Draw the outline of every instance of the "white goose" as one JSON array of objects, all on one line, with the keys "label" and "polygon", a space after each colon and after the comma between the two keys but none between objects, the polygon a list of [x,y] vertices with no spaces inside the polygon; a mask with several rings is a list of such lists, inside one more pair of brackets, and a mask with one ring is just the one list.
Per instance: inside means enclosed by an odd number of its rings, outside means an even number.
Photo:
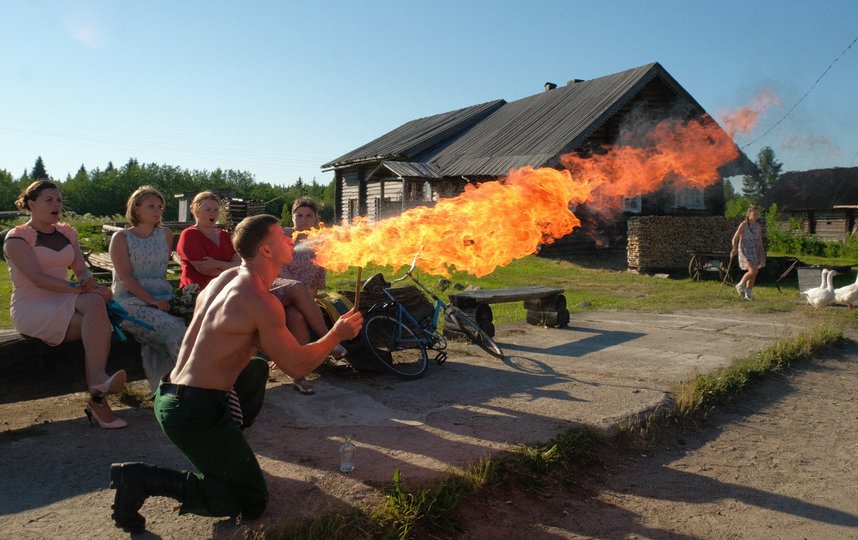
[{"label": "white goose", "polygon": [[823,269],[823,281],[826,285],[816,288],[810,289],[799,294],[805,297],[809,305],[813,306],[817,309],[829,305],[834,301],[835,297],[833,285],[833,277],[840,274],[833,270]]},{"label": "white goose", "polygon": [[838,303],[847,305],[849,309],[853,309],[853,305],[858,301],[858,277],[857,275],[855,283],[838,288],[834,290],[835,296],[835,302]]}]

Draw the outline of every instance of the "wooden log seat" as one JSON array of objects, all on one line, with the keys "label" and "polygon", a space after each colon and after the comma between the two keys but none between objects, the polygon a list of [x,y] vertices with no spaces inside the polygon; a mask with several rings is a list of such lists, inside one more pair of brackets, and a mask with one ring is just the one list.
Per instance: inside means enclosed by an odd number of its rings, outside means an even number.
[{"label": "wooden log seat", "polygon": [[[566,306],[566,299],[561,288],[541,286],[469,291],[450,295],[450,302],[461,309],[475,320],[482,330],[490,336],[494,336],[493,314],[489,304],[522,301],[527,312],[526,320],[528,324],[558,328],[565,326],[569,323],[570,316]],[[461,333],[454,323],[445,319],[444,333],[449,337],[459,338]]]},{"label": "wooden log seat", "polygon": [[[48,346],[40,340],[22,335],[14,330],[0,330],[0,371],[3,375],[0,379],[0,402],[4,403],[86,391],[87,387],[85,373],[84,353],[81,341],[60,344],[55,347]],[[133,338],[123,342],[114,336],[112,342],[106,372],[111,373],[123,368],[127,373],[129,380],[145,379],[140,354],[140,346]]]}]

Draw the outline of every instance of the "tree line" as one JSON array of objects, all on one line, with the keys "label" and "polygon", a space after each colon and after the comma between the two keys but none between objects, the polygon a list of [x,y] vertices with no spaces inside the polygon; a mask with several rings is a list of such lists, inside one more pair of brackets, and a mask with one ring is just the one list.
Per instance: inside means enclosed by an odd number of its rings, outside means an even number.
[{"label": "tree line", "polygon": [[134,190],[143,185],[152,185],[165,196],[165,220],[176,220],[178,215],[178,200],[173,196],[182,193],[193,194],[207,190],[232,192],[235,198],[266,202],[265,211],[281,218],[285,225],[291,225],[291,205],[297,197],[308,196],[322,202],[324,207],[319,218],[332,224],[334,215],[334,184],[322,185],[316,182],[306,183],[299,177],[296,183],[287,187],[256,181],[251,172],[217,169],[212,171],[184,169],[176,166],[153,164],[140,164],[134,157],[118,169],[110,161],[104,169],[96,168],[89,171],[82,165],[74,176],[68,175],[63,181],[49,176],[43,159],[39,156],[31,169],[16,179],[10,172],[0,168],[0,211],[16,210],[15,201],[23,189],[36,179],[50,179],[60,186],[64,200],[64,210],[80,215],[107,216],[123,215],[127,199]]}]

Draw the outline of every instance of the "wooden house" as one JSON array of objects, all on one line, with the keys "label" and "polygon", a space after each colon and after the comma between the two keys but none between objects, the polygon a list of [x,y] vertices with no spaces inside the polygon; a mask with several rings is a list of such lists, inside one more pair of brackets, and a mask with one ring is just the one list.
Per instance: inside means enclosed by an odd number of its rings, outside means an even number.
[{"label": "wooden house", "polygon": [[799,221],[802,232],[815,235],[825,240],[842,241],[857,231],[856,217],[858,210],[858,166],[849,168],[835,168],[788,172],[781,175],[776,184],[767,192],[762,201],[763,208],[767,208],[775,203],[782,221],[781,226],[786,227],[788,222],[793,219]]},{"label": "wooden house", "polygon": [[[560,156],[574,151],[583,152],[616,142],[623,126],[633,121],[653,123],[666,118],[688,120],[701,117],[706,111],[657,62],[592,80],[573,79],[564,86],[546,83],[543,92],[511,102],[500,99],[408,122],[370,142],[323,165],[322,170],[334,170],[336,196],[335,209],[337,220],[345,223],[364,215],[370,222],[396,215],[416,205],[432,205],[440,198],[458,195],[467,183],[497,180],[513,169],[524,167],[560,167]],[[623,226],[628,215],[724,215],[723,184],[722,180],[705,189],[661,192],[625,201],[624,213],[604,218],[579,206],[575,211],[585,224],[583,229],[611,231],[602,241],[608,244],[623,236]],[[722,167],[722,176],[736,175],[754,165],[742,154],[730,171]],[[593,236],[576,232],[572,234],[588,241]],[[587,227],[588,221],[600,221],[591,227]]]}]

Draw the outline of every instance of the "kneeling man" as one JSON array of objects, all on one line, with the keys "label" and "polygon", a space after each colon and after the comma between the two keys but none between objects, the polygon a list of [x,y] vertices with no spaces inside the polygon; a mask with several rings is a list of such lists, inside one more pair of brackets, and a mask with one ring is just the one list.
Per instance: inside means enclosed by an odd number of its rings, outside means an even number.
[{"label": "kneeling man", "polygon": [[253,354],[260,350],[293,379],[303,377],[320,365],[338,343],[356,336],[362,327],[362,315],[354,309],[342,316],[321,340],[301,346],[286,328],[284,307],[268,290],[282,267],[291,261],[293,251],[292,240],[285,236],[276,218],[267,214],[245,218],[236,228],[232,243],[243,261],[239,267],[227,270],[209,284],[198,297],[195,312],[184,339],[175,368],[161,383],[155,397],[155,415],[165,434],[187,457],[200,472],[175,471],[140,463],[113,464],[110,471],[111,487],[116,490],[112,516],[117,526],[133,533],[145,530],[145,519],[139,512],[147,496],[168,496],[182,502],[181,512],[209,516],[241,516],[252,519],[262,514],[269,499],[263,475],[254,453],[243,436],[242,430],[250,425],[261,408],[268,374],[267,362]]}]

